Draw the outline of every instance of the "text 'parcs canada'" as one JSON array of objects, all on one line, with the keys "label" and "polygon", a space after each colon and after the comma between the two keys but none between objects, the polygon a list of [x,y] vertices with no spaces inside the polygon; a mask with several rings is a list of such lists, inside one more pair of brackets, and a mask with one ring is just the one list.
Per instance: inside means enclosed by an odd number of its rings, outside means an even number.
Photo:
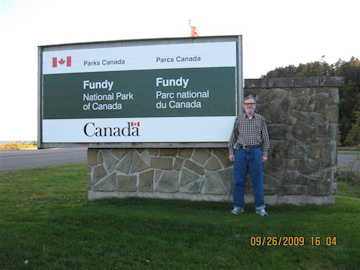
[{"label": "text 'parcs canada'", "polygon": [[164,63],[181,62],[199,62],[201,61],[201,57],[197,56],[178,56],[176,57],[156,57],[156,63]]}]

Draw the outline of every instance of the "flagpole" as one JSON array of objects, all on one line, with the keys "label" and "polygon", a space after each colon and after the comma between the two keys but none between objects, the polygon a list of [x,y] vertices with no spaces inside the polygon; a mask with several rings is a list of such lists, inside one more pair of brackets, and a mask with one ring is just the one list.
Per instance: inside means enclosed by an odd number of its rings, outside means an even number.
[{"label": "flagpole", "polygon": [[191,23],[189,18],[189,35],[191,38]]}]

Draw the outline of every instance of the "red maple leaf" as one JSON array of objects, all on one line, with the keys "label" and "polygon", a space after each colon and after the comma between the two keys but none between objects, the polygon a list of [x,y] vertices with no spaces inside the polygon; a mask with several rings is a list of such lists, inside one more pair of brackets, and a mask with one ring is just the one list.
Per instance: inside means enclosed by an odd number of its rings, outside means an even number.
[{"label": "red maple leaf", "polygon": [[61,58],[59,61],[59,64],[63,65],[65,62],[65,60]]}]

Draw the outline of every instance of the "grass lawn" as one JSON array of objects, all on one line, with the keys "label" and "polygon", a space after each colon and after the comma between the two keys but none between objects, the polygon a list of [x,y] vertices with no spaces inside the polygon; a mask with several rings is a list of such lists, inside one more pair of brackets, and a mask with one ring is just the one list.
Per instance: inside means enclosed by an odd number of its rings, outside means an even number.
[{"label": "grass lawn", "polygon": [[247,205],[245,213],[235,216],[230,214],[231,203],[144,199],[136,198],[102,200],[91,202],[87,201],[87,175],[85,162],[72,164],[28,169],[0,173],[0,269],[360,269],[359,253],[360,249],[360,189],[341,182],[335,206],[300,206],[284,205],[267,207],[268,217],[255,216],[253,205]]},{"label": "grass lawn", "polygon": [[19,141],[20,142],[16,142],[5,144],[0,144],[0,150],[13,149],[36,149],[37,147],[36,143],[35,142],[31,143],[26,143]]},{"label": "grass lawn", "polygon": [[345,151],[346,150],[340,151],[339,149],[338,154],[343,154],[354,155],[358,155],[359,153],[359,151],[354,151],[356,150],[352,151],[349,150]]}]

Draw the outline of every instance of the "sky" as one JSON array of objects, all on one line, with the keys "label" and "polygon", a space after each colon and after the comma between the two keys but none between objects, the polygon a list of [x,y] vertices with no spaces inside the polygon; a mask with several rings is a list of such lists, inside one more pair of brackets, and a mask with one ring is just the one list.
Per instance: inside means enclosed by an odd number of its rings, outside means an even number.
[{"label": "sky", "polygon": [[189,21],[197,28],[199,36],[243,35],[243,74],[245,79],[259,78],[275,68],[323,60],[333,65],[338,59],[349,61],[352,56],[360,58],[360,35],[358,35],[360,0],[223,0],[219,1],[209,0],[97,0],[0,0],[0,141],[37,141],[38,46],[69,43],[120,40],[184,37],[189,37]]}]

